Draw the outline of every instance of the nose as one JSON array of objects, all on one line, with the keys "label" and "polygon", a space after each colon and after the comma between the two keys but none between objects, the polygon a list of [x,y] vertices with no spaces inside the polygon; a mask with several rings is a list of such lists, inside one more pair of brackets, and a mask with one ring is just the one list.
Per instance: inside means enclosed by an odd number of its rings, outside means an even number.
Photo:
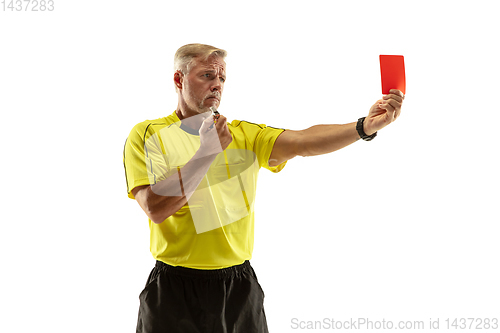
[{"label": "nose", "polygon": [[213,86],[212,84],[211,91],[212,92],[217,92],[215,91],[221,92],[221,90],[222,86],[219,84],[214,84]]},{"label": "nose", "polygon": [[222,92],[222,87],[223,87],[222,83],[220,79],[216,79],[212,81],[214,82],[213,83],[211,87],[211,91],[213,92],[218,91],[218,92]]}]

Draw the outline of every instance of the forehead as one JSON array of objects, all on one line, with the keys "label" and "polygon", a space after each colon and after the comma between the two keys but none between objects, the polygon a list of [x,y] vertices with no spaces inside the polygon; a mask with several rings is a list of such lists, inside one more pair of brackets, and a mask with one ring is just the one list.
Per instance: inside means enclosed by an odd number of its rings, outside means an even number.
[{"label": "forehead", "polygon": [[225,72],[226,66],[226,65],[223,59],[217,56],[212,56],[207,59],[208,60],[195,59],[193,69],[198,70],[215,70],[221,72]]}]

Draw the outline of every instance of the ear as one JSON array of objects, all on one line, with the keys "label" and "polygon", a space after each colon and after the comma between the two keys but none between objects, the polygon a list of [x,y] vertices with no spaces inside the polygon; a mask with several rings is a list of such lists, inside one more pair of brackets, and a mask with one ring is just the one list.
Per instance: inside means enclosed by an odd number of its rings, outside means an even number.
[{"label": "ear", "polygon": [[174,82],[175,86],[179,89],[182,89],[183,77],[183,76],[182,72],[178,70],[174,74]]}]

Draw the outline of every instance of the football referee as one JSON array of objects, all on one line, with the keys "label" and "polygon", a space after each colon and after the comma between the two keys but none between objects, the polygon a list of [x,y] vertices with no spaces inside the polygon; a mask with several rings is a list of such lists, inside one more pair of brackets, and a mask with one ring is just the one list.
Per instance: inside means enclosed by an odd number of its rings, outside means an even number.
[{"label": "football referee", "polygon": [[225,50],[203,44],[190,44],[180,47],[175,55],[173,80],[178,96],[178,105],[173,113],[163,118],[143,121],[132,128],[124,147],[124,163],[128,197],[136,200],[149,219],[150,237],[150,250],[156,261],[140,297],[137,332],[145,333],[176,332],[182,333],[268,332],[263,304],[264,293],[250,264],[254,243],[254,205],[258,172],[262,167],[276,173],[283,169],[288,160],[296,156],[311,156],[329,153],[347,146],[360,139],[369,140],[374,138],[379,130],[391,123],[400,115],[404,94],[398,90],[392,90],[370,108],[368,115],[352,123],[340,125],[317,125],[301,131],[286,130],[239,120],[227,121],[226,117],[215,112],[219,106],[226,78]]}]

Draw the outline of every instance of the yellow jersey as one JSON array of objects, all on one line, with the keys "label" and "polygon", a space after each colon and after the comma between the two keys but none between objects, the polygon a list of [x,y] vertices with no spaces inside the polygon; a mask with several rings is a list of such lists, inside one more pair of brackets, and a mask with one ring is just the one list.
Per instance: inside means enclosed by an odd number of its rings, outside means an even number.
[{"label": "yellow jersey", "polygon": [[[235,120],[227,125],[233,139],[229,146],[216,157],[205,176],[186,204],[178,211],[157,225],[149,219],[150,237],[150,251],[155,259],[173,266],[180,266],[198,269],[217,269],[238,265],[251,258],[254,244],[254,206],[258,171],[263,167],[273,172],[280,172],[287,162],[274,167],[269,166],[269,160],[275,141],[284,130],[250,122]],[[184,126],[174,111],[170,116],[153,120],[147,120],[134,126],[125,143],[123,162],[125,169],[128,197],[134,199],[131,190],[140,185],[153,185],[178,172],[195,154],[200,146],[200,138],[198,132]],[[181,195],[181,184],[170,189],[164,195]]]}]

